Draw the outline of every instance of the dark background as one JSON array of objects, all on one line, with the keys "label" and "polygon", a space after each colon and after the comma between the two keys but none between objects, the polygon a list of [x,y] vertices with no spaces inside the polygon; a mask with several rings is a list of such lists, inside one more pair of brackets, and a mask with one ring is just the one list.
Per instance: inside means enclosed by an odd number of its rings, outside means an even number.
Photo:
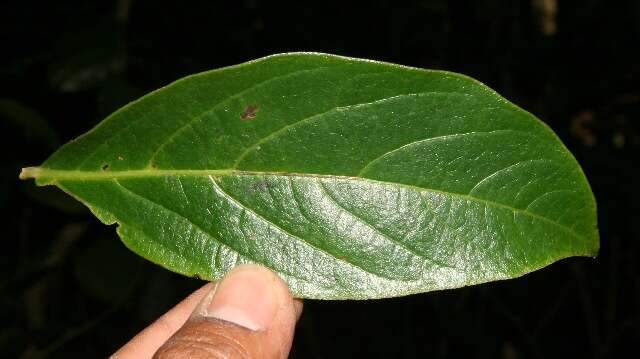
[{"label": "dark background", "polygon": [[0,356],[26,358],[51,357],[104,357],[202,283],[173,274],[136,257],[119,242],[113,227],[104,226],[80,205],[53,188],[39,188],[17,179],[20,167],[39,164],[61,144],[87,131],[115,109],[138,96],[188,74],[229,65],[278,52],[312,50],[464,73],[480,80],[550,125],[582,164],[598,201],[602,248],[598,259],[570,258],[519,279],[460,289],[371,302],[306,302],[291,356],[297,358],[341,358],[364,357],[397,358],[446,358],[467,357],[500,358],[620,357],[629,349],[631,358],[640,341],[639,209],[640,91],[640,1],[561,0],[554,15],[553,0],[514,1],[510,0],[444,1],[293,2],[245,0],[225,1],[76,1],[4,1],[0,6],[0,202],[3,220],[0,253]]}]

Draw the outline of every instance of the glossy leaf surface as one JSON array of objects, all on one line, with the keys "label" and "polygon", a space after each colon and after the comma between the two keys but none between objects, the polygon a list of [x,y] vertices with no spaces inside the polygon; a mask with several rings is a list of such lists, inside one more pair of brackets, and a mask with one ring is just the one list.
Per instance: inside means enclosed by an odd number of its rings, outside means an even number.
[{"label": "glossy leaf surface", "polygon": [[281,274],[298,297],[333,299],[387,297],[455,287],[520,276],[571,255],[596,255],[599,246],[594,198],[577,162],[546,125],[476,81],[461,75],[329,55],[301,53],[272,56],[236,66],[187,77],[125,106],[86,134],[64,146],[39,167],[23,169],[22,178],[35,177],[38,184],[55,184],[84,203],[106,224],[118,223],[118,234],[131,250],[175,272],[214,280],[239,263],[258,262]]}]

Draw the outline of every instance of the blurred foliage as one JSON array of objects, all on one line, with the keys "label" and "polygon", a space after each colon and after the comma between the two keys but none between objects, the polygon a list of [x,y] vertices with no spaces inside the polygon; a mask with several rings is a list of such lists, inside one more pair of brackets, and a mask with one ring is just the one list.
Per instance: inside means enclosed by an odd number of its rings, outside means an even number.
[{"label": "blurred foliage", "polygon": [[133,0],[44,2],[11,0],[0,3],[0,38],[4,49],[0,69],[0,203],[4,220],[0,266],[0,350],[3,357],[104,357],[201,284],[198,280],[181,277],[136,257],[118,241],[114,228],[101,225],[69,197],[16,180],[20,167],[40,164],[57,145],[86,131],[115,109],[138,96],[188,74],[232,64],[278,52],[313,50],[381,60],[421,67],[446,69],[472,75],[547,122],[562,138],[584,168],[598,200],[602,247],[598,259],[571,258],[520,279],[455,290],[370,302],[306,302],[291,357],[310,358],[392,357],[397,358],[496,357],[500,358],[621,357],[640,341],[640,274],[638,262],[640,231],[635,224],[640,210],[639,170],[640,134],[640,2],[633,0],[444,1],[280,2],[251,0],[174,2]]}]

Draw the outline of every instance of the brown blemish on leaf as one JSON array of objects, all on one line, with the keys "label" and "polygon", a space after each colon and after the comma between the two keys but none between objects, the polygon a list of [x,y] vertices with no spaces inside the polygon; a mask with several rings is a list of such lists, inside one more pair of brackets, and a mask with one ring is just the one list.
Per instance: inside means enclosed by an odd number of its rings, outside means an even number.
[{"label": "brown blemish on leaf", "polygon": [[106,163],[102,165],[101,168],[104,171],[108,170],[110,166],[110,164],[108,163]]},{"label": "brown blemish on leaf", "polygon": [[250,120],[256,117],[257,112],[259,111],[259,107],[256,105],[248,105],[241,114],[240,116],[241,120]]}]

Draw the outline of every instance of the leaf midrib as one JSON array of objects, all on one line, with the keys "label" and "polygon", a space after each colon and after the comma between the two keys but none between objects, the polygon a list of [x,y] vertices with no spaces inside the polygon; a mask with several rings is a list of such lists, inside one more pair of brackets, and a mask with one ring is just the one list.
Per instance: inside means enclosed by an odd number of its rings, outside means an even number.
[{"label": "leaf midrib", "polygon": [[550,224],[564,231],[580,241],[584,241],[584,236],[577,233],[570,227],[561,224],[541,215],[505,204],[473,196],[469,194],[459,193],[395,182],[384,181],[362,177],[339,175],[285,172],[245,171],[230,169],[205,169],[197,170],[175,169],[148,169],[113,171],[106,170],[102,171],[58,170],[39,167],[29,167],[22,170],[20,177],[24,179],[28,178],[43,179],[41,185],[52,185],[59,181],[71,180],[82,181],[95,181],[131,178],[160,177],[182,176],[191,177],[253,176],[278,176],[319,178],[371,182],[386,185],[398,186],[421,192],[428,192],[462,198],[473,202],[477,202],[523,214]]}]

